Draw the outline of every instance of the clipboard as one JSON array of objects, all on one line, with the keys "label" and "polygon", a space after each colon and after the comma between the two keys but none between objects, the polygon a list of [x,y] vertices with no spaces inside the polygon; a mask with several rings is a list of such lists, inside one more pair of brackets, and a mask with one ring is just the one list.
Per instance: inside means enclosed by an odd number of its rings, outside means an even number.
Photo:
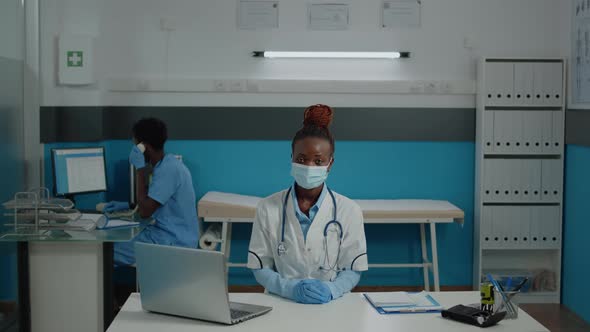
[{"label": "clipboard", "polygon": [[[433,305],[425,307],[421,306],[404,306],[382,307],[376,306],[365,293],[362,294],[367,301],[378,313],[383,315],[392,314],[411,314],[434,313],[440,313],[443,309],[442,307],[431,295],[427,294],[425,298]],[[435,309],[431,307],[439,307]]]},{"label": "clipboard", "polygon": [[106,216],[103,216],[97,220],[96,223],[96,228],[99,230],[103,230],[121,228],[125,228],[134,227],[140,225],[140,223],[138,222],[129,221],[118,219],[111,219]]}]

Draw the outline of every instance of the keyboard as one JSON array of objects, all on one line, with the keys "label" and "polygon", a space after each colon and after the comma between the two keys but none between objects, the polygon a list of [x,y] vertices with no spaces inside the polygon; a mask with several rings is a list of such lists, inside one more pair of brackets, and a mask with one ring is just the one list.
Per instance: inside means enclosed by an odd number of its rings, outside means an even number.
[{"label": "keyboard", "polygon": [[252,314],[251,312],[232,309],[230,310],[231,315],[231,319],[234,320],[240,319]]}]

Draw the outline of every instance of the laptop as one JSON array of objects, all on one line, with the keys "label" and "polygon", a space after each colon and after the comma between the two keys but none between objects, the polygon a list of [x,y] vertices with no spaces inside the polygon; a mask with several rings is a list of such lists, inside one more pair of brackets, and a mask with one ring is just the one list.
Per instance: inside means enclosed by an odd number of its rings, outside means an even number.
[{"label": "laptop", "polygon": [[236,324],[264,314],[272,310],[270,307],[230,302],[228,296],[226,269],[226,261],[224,255],[219,252],[135,242],[136,260],[142,306],[144,310],[160,313],[226,324]]}]

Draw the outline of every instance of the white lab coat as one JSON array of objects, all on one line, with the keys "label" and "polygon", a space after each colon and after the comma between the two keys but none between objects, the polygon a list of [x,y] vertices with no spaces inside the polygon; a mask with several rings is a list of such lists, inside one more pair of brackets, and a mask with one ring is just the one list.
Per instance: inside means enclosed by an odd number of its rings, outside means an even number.
[{"label": "white lab coat", "polygon": [[[333,281],[340,270],[366,271],[368,267],[365,236],[362,211],[355,202],[334,192],[337,208],[337,219],[342,224],[343,232],[342,244],[337,264],[337,271],[329,270],[328,265],[325,261],[324,229],[326,224],[333,220],[333,204],[332,197],[327,193],[310,227],[305,241],[300,224],[295,214],[292,196],[287,200],[284,243],[287,251],[280,257],[278,253],[278,246],[281,240],[283,206],[287,190],[283,190],[264,199],[258,204],[250,242],[247,268],[254,269],[269,268],[277,271],[283,278],[294,279],[318,279],[326,281]],[[332,224],[328,229],[328,247],[329,263],[334,266],[338,255],[339,235],[338,228]]]}]

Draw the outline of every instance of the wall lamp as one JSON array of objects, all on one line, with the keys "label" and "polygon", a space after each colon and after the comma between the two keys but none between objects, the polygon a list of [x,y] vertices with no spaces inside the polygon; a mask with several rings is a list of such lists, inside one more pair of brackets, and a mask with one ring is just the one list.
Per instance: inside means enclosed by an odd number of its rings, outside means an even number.
[{"label": "wall lamp", "polygon": [[410,52],[303,52],[281,51],[254,51],[252,54],[253,57],[270,58],[281,58],[304,59],[308,58],[315,59],[391,59],[410,58]]}]

